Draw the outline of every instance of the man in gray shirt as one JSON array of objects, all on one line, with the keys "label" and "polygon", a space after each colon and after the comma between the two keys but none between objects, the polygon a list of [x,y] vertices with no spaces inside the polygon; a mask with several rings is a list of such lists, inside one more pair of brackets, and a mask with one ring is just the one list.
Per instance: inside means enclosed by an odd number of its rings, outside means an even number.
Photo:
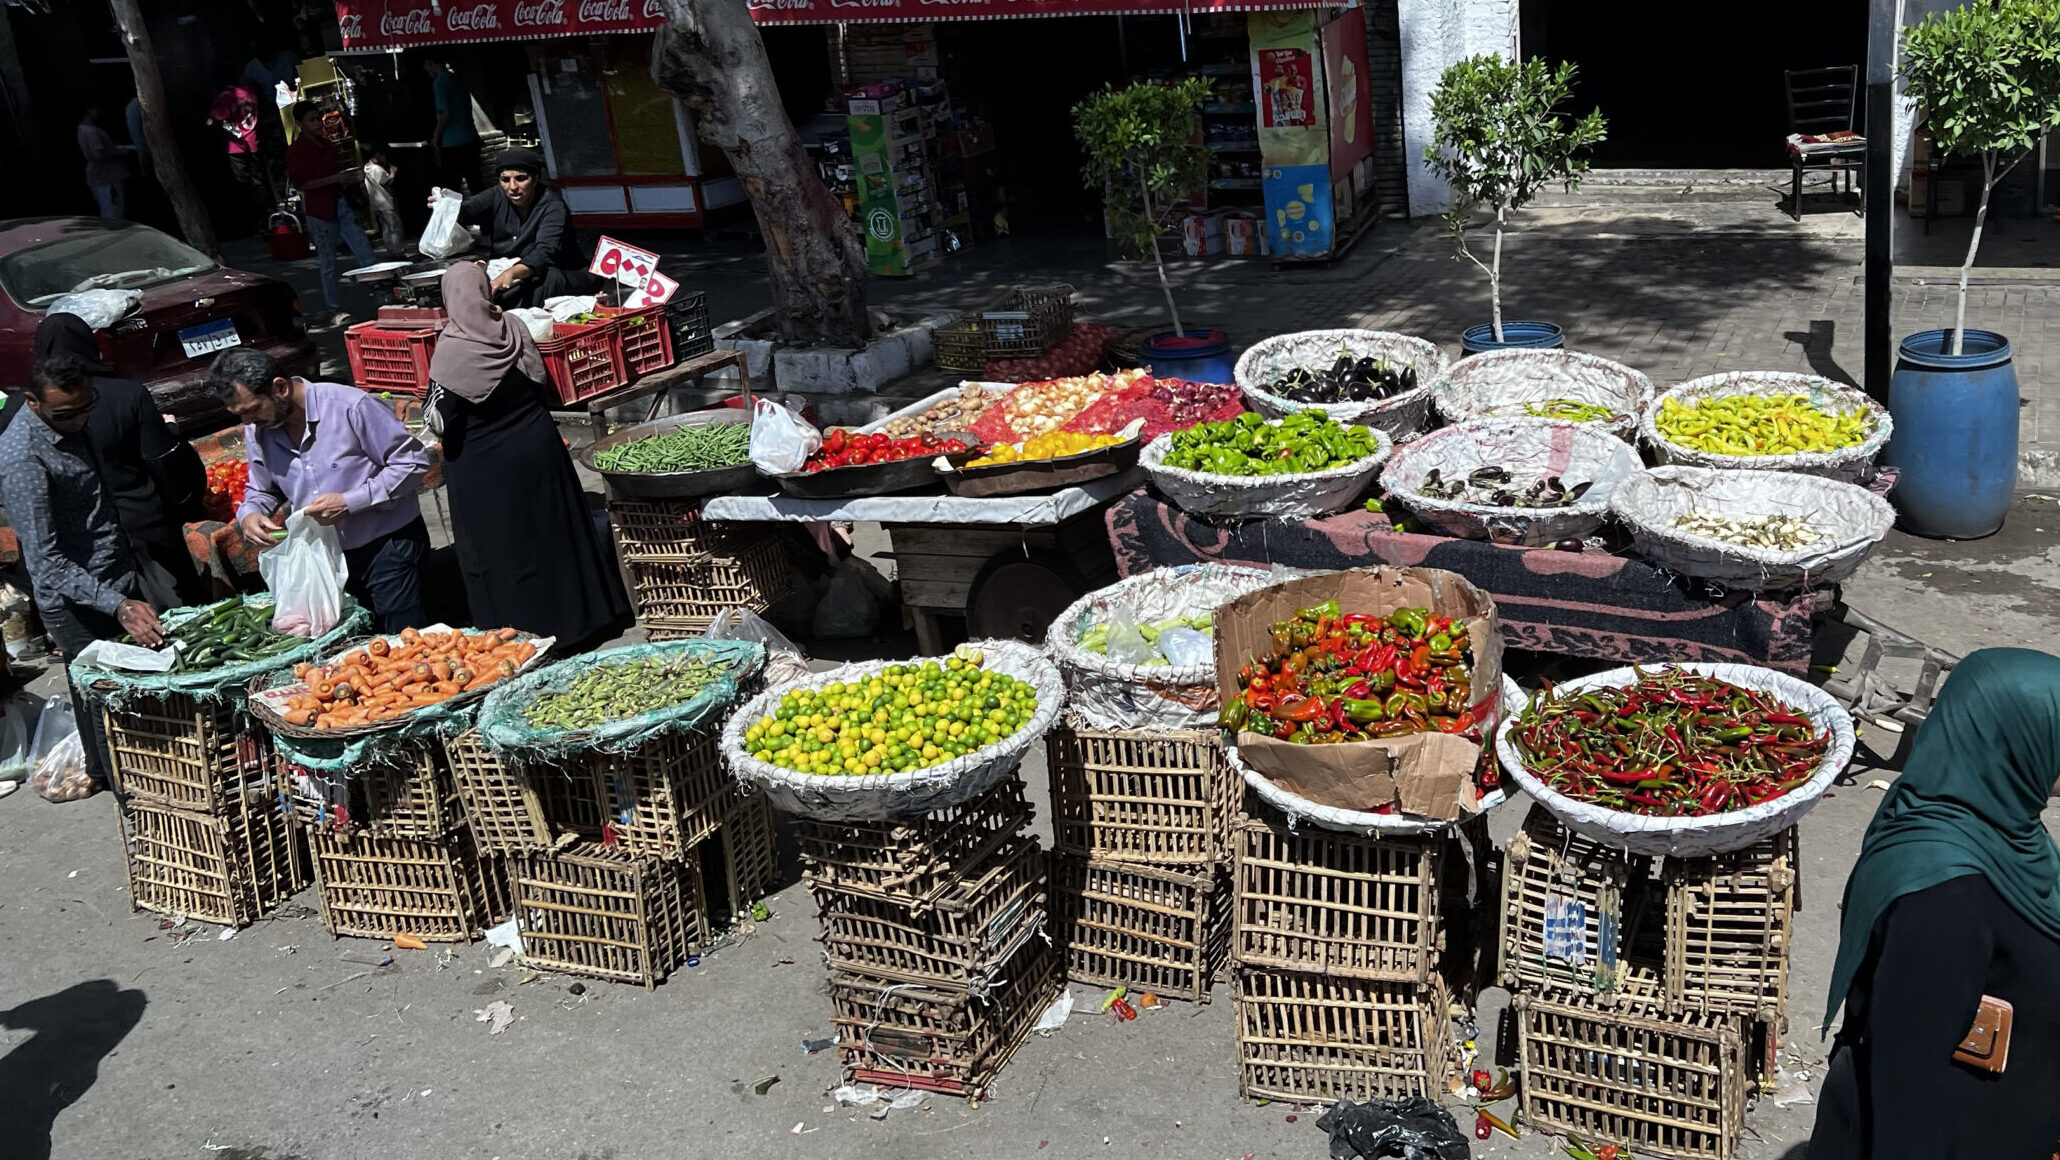
[{"label": "man in gray shirt", "polygon": [[[173,600],[168,574],[135,547],[117,522],[115,503],[102,482],[93,448],[82,432],[98,398],[89,373],[75,355],[59,354],[38,361],[32,370],[24,409],[0,436],[0,495],[32,581],[36,606],[53,640],[69,660],[95,639],[112,639],[126,632],[147,647],[160,645],[163,631],[153,603]],[[74,686],[73,696],[89,771],[104,785],[108,783],[107,757],[97,715]]]}]

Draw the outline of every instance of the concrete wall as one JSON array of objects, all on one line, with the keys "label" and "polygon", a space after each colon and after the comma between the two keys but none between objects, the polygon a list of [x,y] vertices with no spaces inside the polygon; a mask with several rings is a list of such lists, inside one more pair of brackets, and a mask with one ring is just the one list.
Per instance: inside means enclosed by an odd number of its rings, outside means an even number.
[{"label": "concrete wall", "polygon": [[1409,216],[1407,152],[1403,128],[1402,58],[1397,0],[1366,0],[1362,10],[1366,21],[1372,119],[1374,139],[1373,168],[1375,191],[1380,214],[1387,217]]},{"label": "concrete wall", "polygon": [[1402,111],[1410,213],[1417,216],[1437,214],[1450,207],[1447,187],[1424,164],[1423,155],[1432,138],[1431,96],[1446,66],[1467,57],[1492,52],[1514,57],[1518,50],[1518,0],[1398,0],[1402,73]]}]

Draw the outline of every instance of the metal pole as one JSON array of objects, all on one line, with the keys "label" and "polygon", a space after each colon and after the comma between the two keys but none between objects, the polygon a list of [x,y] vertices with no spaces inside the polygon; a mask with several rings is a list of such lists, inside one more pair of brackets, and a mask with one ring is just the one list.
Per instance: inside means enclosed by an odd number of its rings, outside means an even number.
[{"label": "metal pole", "polygon": [[1892,370],[1893,228],[1894,65],[1899,32],[1896,0],[1870,0],[1868,55],[1866,71],[1866,152],[1864,185],[1865,239],[1864,278],[1864,389],[1872,398],[1886,404]]}]

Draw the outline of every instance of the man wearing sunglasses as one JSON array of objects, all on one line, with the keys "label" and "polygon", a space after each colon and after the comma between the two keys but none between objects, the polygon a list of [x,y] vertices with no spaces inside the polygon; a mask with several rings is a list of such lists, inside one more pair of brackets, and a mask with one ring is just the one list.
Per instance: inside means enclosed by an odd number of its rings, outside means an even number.
[{"label": "man wearing sunglasses", "polygon": [[[104,483],[99,455],[84,430],[99,401],[89,365],[75,354],[61,353],[38,359],[31,371],[25,407],[0,437],[0,493],[32,581],[35,602],[47,631],[68,659],[97,639],[112,639],[127,633],[149,648],[161,644],[163,631],[156,612],[176,600],[170,575],[136,546],[119,522],[116,502]],[[74,690],[73,695],[89,772],[105,786],[108,767],[97,716]]]}]

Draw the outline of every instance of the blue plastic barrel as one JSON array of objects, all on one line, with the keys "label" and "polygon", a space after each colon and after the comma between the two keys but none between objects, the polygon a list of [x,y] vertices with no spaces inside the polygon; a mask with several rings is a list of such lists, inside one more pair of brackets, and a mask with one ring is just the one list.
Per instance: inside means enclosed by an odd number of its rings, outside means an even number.
[{"label": "blue plastic barrel", "polygon": [[1152,335],[1141,345],[1140,354],[1146,369],[1155,377],[1178,378],[1193,382],[1214,383],[1234,383],[1234,364],[1229,337],[1219,329],[1198,329],[1190,328],[1178,335],[1170,331]]},{"label": "blue plastic barrel", "polygon": [[1899,527],[1922,536],[1968,539],[1989,535],[2001,528],[2012,501],[2016,481],[2019,421],[2019,396],[2009,340],[1996,332],[1966,330],[1961,355],[1952,355],[1951,330],[1926,330],[1903,339],[1890,388],[1889,409],[1895,426],[1883,460],[1902,472],[1891,497],[1900,514]]},{"label": "blue plastic barrel", "polygon": [[1564,332],[1558,325],[1540,321],[1518,321],[1503,323],[1503,340],[1495,340],[1493,324],[1484,324],[1467,329],[1463,334],[1463,357],[1492,350],[1525,348],[1530,349],[1556,349],[1564,347]]}]

